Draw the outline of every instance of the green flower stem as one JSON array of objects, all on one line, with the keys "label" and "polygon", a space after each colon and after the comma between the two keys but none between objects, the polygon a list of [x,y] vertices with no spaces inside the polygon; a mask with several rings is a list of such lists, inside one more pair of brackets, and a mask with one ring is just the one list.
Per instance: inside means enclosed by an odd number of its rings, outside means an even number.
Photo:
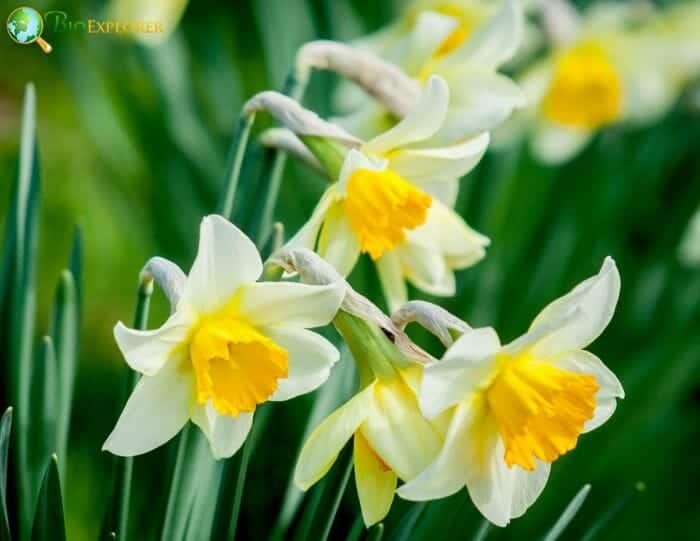
[{"label": "green flower stem", "polygon": [[350,476],[353,470],[354,460],[351,452],[347,458],[347,464],[339,485],[336,491],[335,496],[327,516],[324,528],[320,537],[320,541],[327,541],[328,539],[338,510],[349,481]]},{"label": "green flower stem", "polygon": [[[119,489],[121,496],[118,503],[119,507],[117,518],[117,541],[126,541],[127,537],[129,513],[132,478],[133,474],[133,458],[129,457],[124,459],[121,465],[121,476]],[[133,323],[133,328],[141,330],[146,329],[147,325],[150,305],[150,301],[153,290],[153,279],[150,277],[143,277],[139,285]],[[132,390],[138,379],[138,374],[133,370],[129,375],[128,391]]]},{"label": "green flower stem", "polygon": [[[277,149],[273,153],[272,163],[268,177],[267,190],[263,204],[261,214],[261,218],[255,241],[257,246],[261,247],[265,245],[271,233],[275,206],[277,201],[286,159],[286,154],[283,150]],[[298,78],[294,70],[286,80],[283,90],[283,93],[296,100],[301,101],[307,85],[307,80]]]},{"label": "green flower stem", "polygon": [[226,170],[228,174],[222,191],[218,209],[218,213],[230,220],[232,214],[236,192],[238,185],[242,166],[252,125],[254,121],[254,115],[240,117],[235,130],[227,162]]},{"label": "green flower stem", "polygon": [[576,515],[583,504],[590,491],[591,485],[587,484],[581,488],[568,505],[550,531],[548,532],[543,541],[555,541],[559,538],[566,528]]}]

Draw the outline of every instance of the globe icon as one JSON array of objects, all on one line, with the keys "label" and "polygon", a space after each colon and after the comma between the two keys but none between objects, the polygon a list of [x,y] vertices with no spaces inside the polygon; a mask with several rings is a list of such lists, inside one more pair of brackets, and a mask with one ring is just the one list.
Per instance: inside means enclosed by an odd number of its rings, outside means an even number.
[{"label": "globe icon", "polygon": [[7,21],[7,29],[11,38],[18,43],[23,44],[30,44],[38,40],[43,31],[44,25],[42,17],[35,9],[28,7],[20,7],[12,11]]}]

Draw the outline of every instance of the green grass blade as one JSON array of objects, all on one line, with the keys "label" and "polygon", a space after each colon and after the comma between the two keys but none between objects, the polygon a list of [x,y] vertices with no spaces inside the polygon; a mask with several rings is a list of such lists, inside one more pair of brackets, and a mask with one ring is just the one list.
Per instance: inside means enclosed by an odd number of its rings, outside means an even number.
[{"label": "green grass blade", "polygon": [[7,468],[11,430],[12,418],[12,408],[10,407],[5,412],[0,420],[0,541],[11,541],[11,534],[9,517],[7,509]]},{"label": "green grass blade", "polygon": [[385,528],[383,523],[380,523],[374,526],[368,535],[367,538],[368,541],[380,541],[383,537]]},{"label": "green grass blade", "polygon": [[66,537],[62,499],[57,458],[54,454],[49,461],[40,490],[32,528],[31,541],[65,541]]},{"label": "green grass blade", "polygon": [[243,162],[246,152],[247,144],[251,128],[254,120],[254,116],[240,117],[235,130],[227,162],[225,182],[222,191],[218,211],[224,218],[231,219],[237,189]]},{"label": "green grass blade", "polygon": [[589,493],[591,488],[591,484],[586,484],[581,488],[568,505],[550,531],[544,536],[544,541],[556,541],[576,515],[583,504]]},{"label": "green grass blade", "polygon": [[408,512],[405,514],[397,528],[395,533],[391,537],[392,541],[408,541],[414,533],[416,524],[427,507],[427,502],[418,503],[412,504]]},{"label": "green grass blade", "polygon": [[62,274],[56,291],[51,330],[51,334],[55,347],[58,377],[57,402],[56,452],[59,457],[59,470],[65,473],[68,435],[70,425],[71,409],[77,361],[79,336],[79,311],[76,287],[72,271],[65,269]]},{"label": "green grass blade", "polygon": [[361,516],[358,516],[354,522],[348,535],[345,541],[359,541],[360,538],[365,529],[363,520]]},{"label": "green grass blade", "polygon": [[10,286],[11,302],[9,328],[9,360],[13,394],[12,401],[16,406],[17,459],[16,463],[20,538],[27,538],[31,525],[31,512],[38,487],[32,484],[32,477],[28,463],[28,436],[34,328],[36,301],[35,279],[40,181],[38,159],[36,152],[35,126],[36,122],[36,99],[34,87],[30,83],[26,90],[23,108],[18,179],[14,189],[11,215],[15,220],[13,246],[14,250]]},{"label": "green grass blade", "polygon": [[338,486],[335,492],[335,495],[328,514],[320,537],[320,541],[328,541],[332,527],[338,510],[349,481],[354,466],[353,455],[349,454],[345,470]]},{"label": "green grass blade", "polygon": [[491,523],[487,519],[483,519],[481,523],[474,536],[472,541],[484,541],[488,535],[488,534],[491,529]]}]

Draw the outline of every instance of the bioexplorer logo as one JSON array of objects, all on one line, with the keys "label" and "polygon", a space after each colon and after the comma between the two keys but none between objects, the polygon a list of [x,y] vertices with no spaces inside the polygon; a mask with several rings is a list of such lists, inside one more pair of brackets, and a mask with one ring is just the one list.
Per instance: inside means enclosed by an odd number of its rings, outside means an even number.
[{"label": "bioexplorer logo", "polygon": [[10,38],[17,43],[23,45],[28,45],[37,43],[46,54],[50,53],[52,49],[51,45],[41,37],[44,30],[44,21],[40,13],[36,10],[30,7],[19,7],[11,12],[7,20],[6,27]]},{"label": "bioexplorer logo", "polygon": [[67,32],[76,33],[84,33],[92,35],[119,34],[163,34],[165,25],[159,21],[131,21],[86,19],[71,19],[66,12],[53,10],[42,14],[30,7],[22,6],[13,10],[8,17],[6,26],[10,38],[17,43],[23,45],[38,44],[45,53],[51,53],[52,47],[41,35],[47,28],[53,35]]}]

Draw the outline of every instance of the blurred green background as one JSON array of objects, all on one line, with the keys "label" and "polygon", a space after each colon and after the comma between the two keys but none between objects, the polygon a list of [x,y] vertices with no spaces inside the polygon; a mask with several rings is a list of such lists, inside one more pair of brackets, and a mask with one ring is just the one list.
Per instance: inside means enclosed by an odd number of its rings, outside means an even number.
[{"label": "blurred green background", "polygon": [[[390,22],[401,6],[399,1],[321,0],[255,0],[230,2],[191,2],[176,33],[163,45],[151,49],[114,36],[44,32],[55,51],[49,55],[0,37],[0,219],[5,220],[11,183],[17,171],[21,99],[25,83],[36,82],[42,193],[38,287],[38,332],[46,332],[55,283],[68,256],[74,224],[82,226],[85,239],[85,278],[82,344],[70,438],[67,475],[63,482],[70,540],[95,540],[104,514],[114,462],[99,449],[121,410],[125,366],[111,336],[117,320],[131,321],[139,269],[151,255],[163,255],[188,268],[194,254],[199,218],[215,208],[231,134],[244,99],[259,90],[281,88],[298,46],[313,38],[352,39]],[[564,538],[579,539],[595,521],[628,498],[638,480],[647,485],[596,538],[601,539],[696,539],[700,526],[700,460],[700,270],[681,266],[676,251],[686,225],[700,202],[700,116],[681,100],[659,124],[642,129],[613,128],[603,132],[583,154],[560,169],[540,166],[523,147],[488,156],[463,182],[457,208],[470,223],[493,240],[486,259],[475,268],[458,273],[458,296],[442,304],[474,326],[495,325],[505,342],[521,334],[542,306],[597,270],[606,254],[615,257],[622,275],[622,297],[612,324],[592,348],[619,376],[628,394],[610,423],[583,438],[575,451],[556,462],[547,490],[527,514],[505,530],[492,529],[487,539],[532,539],[546,531],[583,483],[592,483],[592,492]],[[306,396],[273,409],[271,420],[252,458],[239,531],[241,539],[262,539],[277,515],[313,397]],[[173,445],[135,461],[134,539],[144,539],[160,525],[169,472],[160,467]],[[414,531],[435,538],[469,539],[481,521],[464,492],[427,506]],[[275,215],[292,234],[310,213],[325,185],[313,172],[289,161]],[[251,222],[260,149],[253,149],[234,214],[240,226]],[[63,10],[73,19],[100,18],[106,6],[100,2],[35,0],[31,5],[40,11]],[[323,115],[331,112],[332,76],[314,75],[304,103]],[[364,260],[350,278],[355,288],[375,299],[381,298],[373,268]],[[359,513],[353,488],[346,495],[335,534],[344,534]],[[163,298],[156,296],[150,326],[158,325],[167,312]],[[397,499],[388,524],[399,522],[409,506]],[[416,339],[439,354],[435,344],[416,332]],[[4,1],[2,14],[21,4]]]}]

